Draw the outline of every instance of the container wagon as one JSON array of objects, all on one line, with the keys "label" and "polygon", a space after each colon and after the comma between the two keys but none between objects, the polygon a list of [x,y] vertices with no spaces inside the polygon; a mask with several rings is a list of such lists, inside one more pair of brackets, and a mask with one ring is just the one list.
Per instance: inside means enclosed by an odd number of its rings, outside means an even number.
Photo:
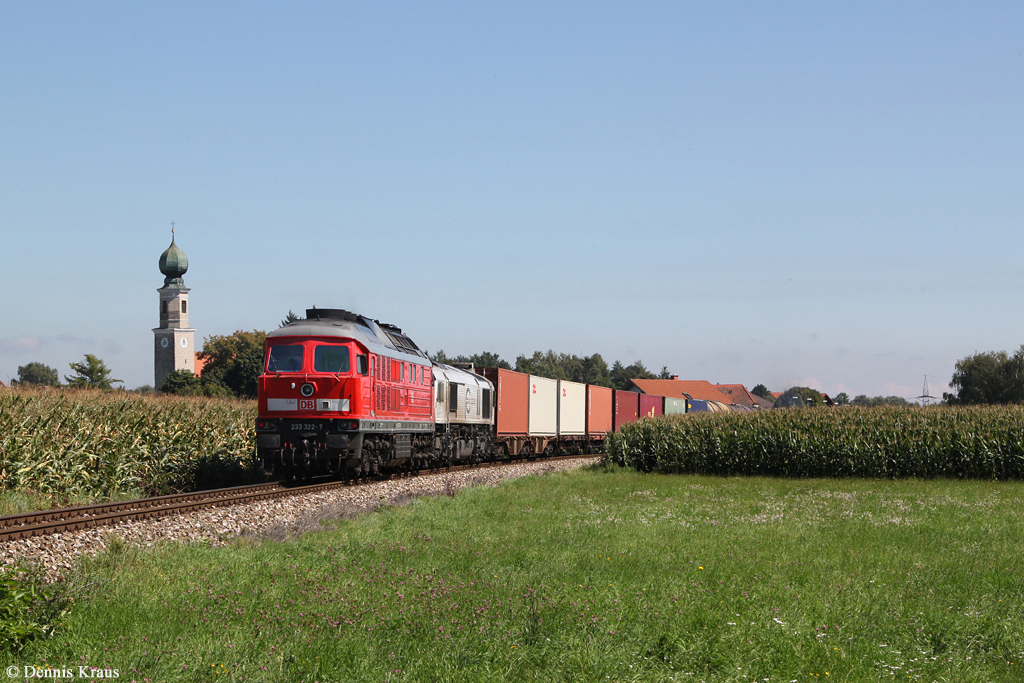
[{"label": "container wagon", "polygon": [[579,383],[560,380],[557,383],[557,450],[562,453],[578,454],[588,451],[586,428],[586,407],[587,385]]},{"label": "container wagon", "polygon": [[687,412],[686,407],[687,399],[665,397],[664,402],[664,414],[668,415],[673,414],[683,414]]},{"label": "container wagon", "polygon": [[663,405],[663,397],[644,394],[639,394],[639,410],[641,418],[649,418],[662,415],[664,414]]},{"label": "container wagon", "polygon": [[687,399],[686,413],[710,412],[709,409],[708,401],[693,399]]},{"label": "container wagon", "polygon": [[476,368],[476,372],[488,379],[495,388],[495,431],[494,440],[498,452],[505,457],[519,455],[527,452],[527,446],[530,442],[529,433],[529,409],[530,383],[528,375],[500,368]]},{"label": "container wagon", "polygon": [[639,398],[640,394],[636,392],[616,390],[614,392],[614,431],[619,431],[624,424],[637,421],[639,418]]},{"label": "container wagon", "polygon": [[529,380],[530,385],[529,398],[529,424],[530,452],[537,454],[542,453],[553,452],[555,448],[554,442],[557,438],[558,422],[558,381],[551,379],[530,375]]},{"label": "container wagon", "polygon": [[603,450],[607,433],[613,431],[613,415],[614,411],[613,390],[610,388],[591,385],[587,385],[587,414],[586,431],[590,452]]}]

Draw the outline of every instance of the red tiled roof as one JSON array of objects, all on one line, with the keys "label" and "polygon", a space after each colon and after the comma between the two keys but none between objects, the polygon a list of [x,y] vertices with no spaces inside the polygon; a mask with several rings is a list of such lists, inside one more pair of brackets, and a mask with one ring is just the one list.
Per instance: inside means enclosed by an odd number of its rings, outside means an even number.
[{"label": "red tiled roof", "polygon": [[202,374],[202,371],[208,362],[208,360],[201,358],[198,353],[194,353],[194,375],[198,377]]},{"label": "red tiled roof", "polygon": [[686,398],[687,394],[691,399],[701,400],[711,400],[726,403],[733,402],[730,398],[708,381],[702,380],[670,380],[648,379],[635,379],[631,382],[645,394],[659,396],[677,398]]},{"label": "red tiled roof", "polygon": [[756,406],[758,404],[753,395],[741,384],[722,384],[714,386],[729,398],[728,402],[749,406]]},{"label": "red tiled roof", "polygon": [[752,395],[753,400],[763,409],[770,409],[774,406],[773,402],[767,400],[761,397],[756,395]]}]

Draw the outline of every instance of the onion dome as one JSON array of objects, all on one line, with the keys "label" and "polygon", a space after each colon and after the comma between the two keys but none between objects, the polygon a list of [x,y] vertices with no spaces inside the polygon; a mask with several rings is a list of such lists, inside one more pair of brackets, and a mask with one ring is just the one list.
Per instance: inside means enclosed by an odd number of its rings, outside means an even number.
[{"label": "onion dome", "polygon": [[176,246],[172,231],[172,241],[170,245],[162,254],[159,260],[159,270],[165,275],[164,286],[174,288],[184,288],[184,283],[182,277],[188,269],[188,261],[186,255]]}]

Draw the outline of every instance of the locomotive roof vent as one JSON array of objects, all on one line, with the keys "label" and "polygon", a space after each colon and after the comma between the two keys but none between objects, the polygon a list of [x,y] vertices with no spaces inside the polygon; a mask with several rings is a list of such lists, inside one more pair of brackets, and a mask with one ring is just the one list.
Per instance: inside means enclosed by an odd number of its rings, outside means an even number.
[{"label": "locomotive roof vent", "polygon": [[393,326],[381,325],[386,334],[397,350],[416,355],[423,355],[416,344],[408,337],[392,330],[398,330]]},{"label": "locomotive roof vent", "polygon": [[306,318],[309,320],[317,320],[326,319],[343,320],[353,322],[358,322],[360,317],[356,314],[342,309],[319,309],[315,308],[306,309]]}]

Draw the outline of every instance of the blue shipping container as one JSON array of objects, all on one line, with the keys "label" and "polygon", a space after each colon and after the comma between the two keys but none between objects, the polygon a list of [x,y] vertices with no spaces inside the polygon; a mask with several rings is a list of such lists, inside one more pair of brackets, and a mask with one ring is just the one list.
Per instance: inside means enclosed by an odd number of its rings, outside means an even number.
[{"label": "blue shipping container", "polygon": [[694,412],[709,412],[708,401],[689,399],[687,402],[687,413]]}]

